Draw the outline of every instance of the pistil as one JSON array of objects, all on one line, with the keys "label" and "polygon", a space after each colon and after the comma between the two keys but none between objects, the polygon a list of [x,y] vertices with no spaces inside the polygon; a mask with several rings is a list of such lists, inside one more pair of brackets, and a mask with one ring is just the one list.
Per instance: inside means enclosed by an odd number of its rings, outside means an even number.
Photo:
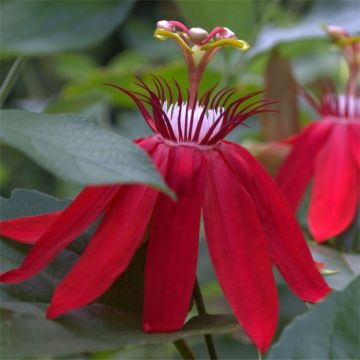
[{"label": "pistil", "polygon": [[220,47],[225,46],[231,46],[242,50],[246,50],[250,47],[245,41],[237,39],[234,33],[229,29],[225,27],[216,27],[209,33],[204,29],[199,27],[189,28],[177,21],[172,21],[162,20],[157,23],[157,28],[154,34],[155,37],[163,41],[169,38],[175,40],[181,49],[188,70],[189,88],[189,97],[188,101],[190,110],[196,105],[196,100],[199,90],[199,86],[201,79],[206,67]]}]

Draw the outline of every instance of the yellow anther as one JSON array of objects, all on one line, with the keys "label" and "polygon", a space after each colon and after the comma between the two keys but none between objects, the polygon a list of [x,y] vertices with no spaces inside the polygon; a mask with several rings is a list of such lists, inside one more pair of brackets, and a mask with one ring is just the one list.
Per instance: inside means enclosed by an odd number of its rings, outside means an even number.
[{"label": "yellow anther", "polygon": [[181,37],[179,34],[172,32],[159,28],[157,28],[154,33],[154,37],[158,39],[163,41],[168,39],[169,38],[175,40],[182,48],[191,53],[193,53],[192,49],[191,49]]},{"label": "yellow anther", "polygon": [[360,36],[347,36],[349,37],[344,37],[335,41],[335,42],[338,46],[342,47],[355,44],[360,43]]},{"label": "yellow anther", "polygon": [[247,42],[242,40],[234,39],[228,38],[230,39],[222,39],[206,44],[201,46],[200,49],[204,51],[213,49],[218,47],[225,46],[230,46],[241,49],[241,50],[245,51],[250,47],[248,43]]}]

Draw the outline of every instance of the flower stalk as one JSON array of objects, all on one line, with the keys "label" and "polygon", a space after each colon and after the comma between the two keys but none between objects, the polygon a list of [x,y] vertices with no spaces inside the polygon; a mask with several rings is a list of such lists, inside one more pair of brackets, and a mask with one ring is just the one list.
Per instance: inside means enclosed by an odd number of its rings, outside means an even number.
[{"label": "flower stalk", "polygon": [[174,343],[173,343],[181,357],[185,360],[196,360],[196,358],[186,341],[183,339],[179,339],[181,340],[174,341]]},{"label": "flower stalk", "polygon": [[[194,293],[193,295],[194,299],[199,315],[206,315],[207,313],[205,306],[205,305],[198,280],[199,279],[196,279],[194,289]],[[209,358],[212,360],[217,360],[218,358],[213,338],[211,334],[205,334],[204,336],[206,344],[208,350]]]}]

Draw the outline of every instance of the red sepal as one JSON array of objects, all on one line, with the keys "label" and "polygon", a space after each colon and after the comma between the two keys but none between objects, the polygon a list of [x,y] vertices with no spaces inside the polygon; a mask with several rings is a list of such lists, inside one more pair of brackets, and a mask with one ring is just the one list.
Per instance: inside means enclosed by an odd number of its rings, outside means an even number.
[{"label": "red sepal", "polygon": [[238,178],[218,152],[214,151],[209,154],[209,164],[204,207],[204,219],[206,236],[212,261],[214,265],[216,274],[224,293],[241,325],[260,351],[265,352],[269,345],[275,332],[278,316],[278,302],[275,282],[273,277],[271,261],[267,251],[262,225],[258,217],[254,203],[250,195],[245,189],[244,184],[250,181],[247,173],[242,180]]},{"label": "red sepal", "polygon": [[57,211],[43,214],[5,220],[0,221],[0,235],[13,240],[17,241],[21,243],[27,243],[31,244],[36,242],[44,233],[61,215],[63,211]]},{"label": "red sepal", "polygon": [[172,331],[182,328],[189,308],[194,285],[198,252],[198,244],[201,208],[203,201],[205,167],[203,153],[195,148],[183,146],[169,148],[169,165],[166,178],[168,184],[175,192],[177,196],[177,202],[173,201],[164,194],[160,195],[154,214],[148,246],[145,273],[145,294],[143,327],[145,331],[154,332]]},{"label": "red sepal", "polygon": [[285,195],[292,209],[296,212],[307,186],[314,171],[315,158],[329,135],[332,128],[332,124],[327,122],[315,122],[307,127],[297,138],[292,150],[279,170],[276,180],[278,185]]},{"label": "red sepal", "polygon": [[359,202],[359,169],[352,154],[350,132],[351,128],[345,123],[339,123],[334,126],[331,134],[316,160],[315,173],[312,189],[308,216],[309,220],[309,229],[315,239],[320,242],[336,236],[345,230],[351,224],[355,217]]}]

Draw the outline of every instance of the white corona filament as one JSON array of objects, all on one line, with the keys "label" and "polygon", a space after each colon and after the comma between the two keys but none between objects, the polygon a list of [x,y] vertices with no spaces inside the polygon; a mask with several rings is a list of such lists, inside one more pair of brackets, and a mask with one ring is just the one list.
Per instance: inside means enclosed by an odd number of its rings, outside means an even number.
[{"label": "white corona filament", "polygon": [[[167,100],[163,104],[162,109],[169,119],[174,133],[178,141],[180,141],[180,131],[179,127],[181,127],[181,131],[184,137],[186,125],[186,118],[187,120],[187,132],[186,134],[190,141],[194,136],[202,114],[205,107],[196,102],[194,109],[187,109],[187,102],[184,102],[179,105],[177,103],[168,105]],[[199,135],[198,142],[201,142],[214,123],[221,115],[225,110],[221,107],[216,109],[207,109],[204,115]],[[223,117],[217,124],[212,134],[212,136],[216,135],[219,131],[223,122]],[[190,123],[194,111],[192,128],[190,130]]]},{"label": "white corona filament", "polygon": [[339,97],[338,95],[338,115],[339,117],[343,117],[354,118],[359,117],[360,111],[360,98],[349,96],[340,95]]}]

